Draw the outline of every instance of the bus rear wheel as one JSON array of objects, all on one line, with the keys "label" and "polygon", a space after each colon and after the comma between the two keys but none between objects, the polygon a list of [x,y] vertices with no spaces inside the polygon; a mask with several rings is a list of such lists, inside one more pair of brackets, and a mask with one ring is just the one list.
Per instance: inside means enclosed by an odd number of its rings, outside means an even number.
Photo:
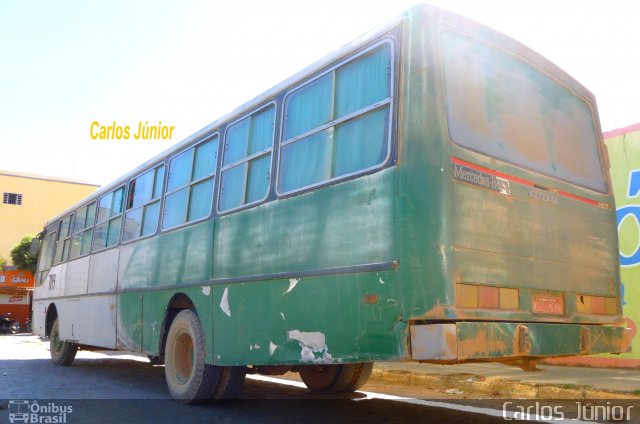
[{"label": "bus rear wheel", "polygon": [[61,340],[59,332],[59,320],[56,318],[52,326],[50,337],[50,354],[52,362],[57,365],[64,366],[71,365],[75,358],[78,348],[77,344]]},{"label": "bus rear wheel", "polygon": [[355,363],[332,365],[312,365],[301,367],[299,372],[302,380],[307,387],[314,392],[327,394],[334,393],[353,392],[363,386],[368,380],[372,371],[373,363]]},{"label": "bus rear wheel", "polygon": [[235,396],[242,386],[246,372],[245,367],[223,367],[205,364],[206,350],[202,328],[196,315],[192,310],[184,309],[177,314],[172,323],[167,336],[164,359],[165,365],[165,375],[168,387],[173,399],[180,403],[187,404],[197,404],[215,400],[229,399]]}]

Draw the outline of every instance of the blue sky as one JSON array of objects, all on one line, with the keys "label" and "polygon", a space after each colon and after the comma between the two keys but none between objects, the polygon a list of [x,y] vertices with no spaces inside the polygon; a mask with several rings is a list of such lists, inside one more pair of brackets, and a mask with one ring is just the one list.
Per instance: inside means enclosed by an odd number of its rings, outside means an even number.
[{"label": "blue sky", "polygon": [[[328,53],[394,16],[413,1],[352,0],[311,2],[285,0],[220,2],[198,1],[132,1],[89,2],[85,1],[3,0],[0,9],[0,169],[79,179],[104,185]],[[504,0],[433,0],[433,4],[455,11],[499,30],[533,48],[570,73],[596,95],[604,131],[640,122],[640,84],[638,80],[640,35],[636,29],[640,18],[640,6],[629,0],[566,2],[553,1],[519,2]],[[138,121],[161,122],[176,127],[171,141],[91,140],[89,129],[92,121],[137,126]]]}]

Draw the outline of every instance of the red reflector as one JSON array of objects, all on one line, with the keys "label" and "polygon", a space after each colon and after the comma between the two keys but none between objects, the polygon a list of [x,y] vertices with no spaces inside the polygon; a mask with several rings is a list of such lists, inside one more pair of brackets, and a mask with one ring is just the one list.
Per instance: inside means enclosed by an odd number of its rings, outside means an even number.
[{"label": "red reflector", "polygon": [[366,294],[363,298],[363,303],[368,304],[374,304],[378,303],[379,299],[379,296],[376,294]]},{"label": "red reflector", "polygon": [[605,298],[600,296],[593,296],[591,299],[591,313],[598,314],[605,314]]},{"label": "red reflector", "polygon": [[480,286],[478,289],[478,308],[499,309],[499,287]]}]

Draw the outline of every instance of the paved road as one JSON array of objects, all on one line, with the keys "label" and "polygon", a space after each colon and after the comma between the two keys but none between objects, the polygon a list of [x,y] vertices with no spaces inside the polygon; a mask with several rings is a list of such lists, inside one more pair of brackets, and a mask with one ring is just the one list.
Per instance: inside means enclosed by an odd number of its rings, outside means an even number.
[{"label": "paved road", "polygon": [[250,375],[237,400],[201,406],[182,406],[172,401],[166,388],[163,366],[152,366],[144,357],[118,352],[80,352],[71,367],[58,367],[49,362],[47,344],[30,335],[14,336],[0,336],[0,404],[4,409],[0,411],[0,423],[9,422],[9,400],[29,400],[29,408],[45,409],[39,416],[55,417],[67,423],[180,423],[184,422],[241,423],[288,423],[292,422],[311,423],[378,423],[436,422],[441,423],[504,423],[502,408],[503,400],[495,400],[490,404],[471,400],[435,399],[426,393],[432,399],[397,397],[389,390],[385,393],[372,393],[372,386],[364,386],[364,392],[327,397],[314,395],[294,381]]}]

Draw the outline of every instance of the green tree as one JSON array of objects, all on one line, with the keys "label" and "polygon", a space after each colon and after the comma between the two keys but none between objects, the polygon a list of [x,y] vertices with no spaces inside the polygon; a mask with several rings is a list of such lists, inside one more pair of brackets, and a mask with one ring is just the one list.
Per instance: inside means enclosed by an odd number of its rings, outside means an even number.
[{"label": "green tree", "polygon": [[36,268],[37,258],[30,253],[31,241],[36,235],[25,235],[17,245],[12,249],[10,253],[13,263],[18,269],[23,270],[27,270],[35,273]]},{"label": "green tree", "polygon": [[4,271],[4,269],[6,265],[6,259],[1,256],[0,257],[0,272]]}]

